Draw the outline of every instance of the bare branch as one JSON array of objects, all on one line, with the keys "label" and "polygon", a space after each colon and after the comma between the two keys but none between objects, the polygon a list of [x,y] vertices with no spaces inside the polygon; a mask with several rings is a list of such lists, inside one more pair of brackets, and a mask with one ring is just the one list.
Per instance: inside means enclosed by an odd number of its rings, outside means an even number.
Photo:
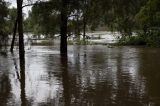
[{"label": "bare branch", "polygon": [[[23,5],[22,8],[30,6],[32,6],[39,3],[39,2],[43,2],[40,0],[38,0],[34,3],[30,1],[30,3]],[[30,0],[28,0],[28,1],[29,1]]]},{"label": "bare branch", "polygon": [[38,3],[34,3],[32,4],[27,4],[22,6],[22,8],[35,5],[36,4]]}]

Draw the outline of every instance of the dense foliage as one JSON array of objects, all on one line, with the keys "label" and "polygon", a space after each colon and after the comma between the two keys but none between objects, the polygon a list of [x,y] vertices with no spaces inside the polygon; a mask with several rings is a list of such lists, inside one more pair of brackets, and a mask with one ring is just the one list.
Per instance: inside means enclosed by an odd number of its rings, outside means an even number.
[{"label": "dense foliage", "polygon": [[47,1],[49,2],[40,2],[33,6],[32,8],[32,12],[29,13],[29,17],[25,20],[26,23],[24,24],[28,24],[25,26],[30,29],[29,30],[34,32],[34,33],[38,35],[43,34],[47,35],[45,36],[51,38],[52,38],[55,33],[59,30],[58,28],[59,18],[59,14],[57,10],[53,7],[52,8],[53,4],[51,1]]},{"label": "dense foliage", "polygon": [[[67,7],[67,16],[68,20],[67,29],[68,36],[71,36],[73,33],[78,38],[81,33],[85,37],[86,30],[89,31],[101,29],[101,27],[106,27],[102,30],[108,30],[117,31],[121,32],[122,36],[120,40],[120,44],[144,44],[160,46],[160,36],[159,38],[160,31],[160,7],[159,9],[160,1],[158,0],[68,0]],[[29,13],[29,17],[24,20],[24,32],[32,32],[36,35],[40,35],[42,34],[46,35],[46,38],[53,38],[55,34],[60,32],[60,29],[59,29],[61,21],[60,18],[61,14],[60,14],[62,7],[62,0],[51,0],[47,1],[39,1],[34,4],[31,11]],[[7,7],[7,3],[2,0],[0,0],[0,34],[2,35],[12,33],[13,28],[16,17],[16,9],[14,8],[10,9]],[[133,31],[136,36],[133,36]]]},{"label": "dense foliage", "polygon": [[7,25],[7,16],[8,12],[7,3],[2,0],[0,0],[0,46],[5,43],[6,43],[7,37],[8,28]]},{"label": "dense foliage", "polygon": [[136,17],[137,19],[137,21],[140,25],[140,29],[144,31],[140,33],[143,37],[145,41],[148,45],[160,46],[160,7],[159,9],[160,1],[158,0],[148,0],[148,1],[145,6],[144,5],[138,13]]}]

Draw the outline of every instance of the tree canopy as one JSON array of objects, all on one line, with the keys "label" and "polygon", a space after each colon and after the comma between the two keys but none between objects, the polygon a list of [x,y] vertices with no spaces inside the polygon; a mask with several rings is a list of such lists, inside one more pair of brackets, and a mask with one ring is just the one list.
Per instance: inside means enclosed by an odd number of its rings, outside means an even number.
[{"label": "tree canopy", "polygon": [[8,12],[7,3],[2,0],[0,0],[0,34],[2,34],[6,32],[7,30],[7,29],[6,25]]},{"label": "tree canopy", "polygon": [[[56,33],[60,33],[61,19],[61,14],[63,7],[63,2],[66,2],[66,6],[65,8],[67,19],[67,36],[74,34],[78,37],[81,34],[85,36],[86,31],[98,30],[102,27],[106,28],[102,30],[116,31],[120,32],[122,36],[125,40],[132,37],[133,32],[137,32],[141,35],[147,35],[143,37],[145,42],[149,41],[145,39],[152,39],[146,37],[151,36],[155,39],[152,42],[157,38],[159,34],[160,12],[159,6],[160,2],[159,0],[69,0],[65,1],[61,0],[49,0],[47,1],[38,1],[34,3],[31,10],[28,14],[29,14],[27,18],[25,18],[23,24],[24,28],[24,32],[32,32],[36,35],[44,34],[48,38],[53,38]],[[8,9],[8,5],[5,1],[1,0],[0,1],[0,33],[11,33],[13,28],[16,17],[16,8]]]}]

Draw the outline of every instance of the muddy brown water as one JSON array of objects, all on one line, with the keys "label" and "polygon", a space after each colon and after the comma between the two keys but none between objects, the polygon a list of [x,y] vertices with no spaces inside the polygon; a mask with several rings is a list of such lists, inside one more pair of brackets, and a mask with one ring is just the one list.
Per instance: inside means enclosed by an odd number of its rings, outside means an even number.
[{"label": "muddy brown water", "polygon": [[160,48],[138,47],[133,47],[129,46],[123,47],[110,47],[99,45],[94,45],[90,46],[68,46],[68,59],[61,58],[59,52],[58,47],[44,46],[35,46],[30,50],[26,51],[25,63],[25,67],[24,72],[20,71],[19,64],[17,49],[14,54],[6,53],[8,54],[1,53],[0,56],[0,106],[160,106]]}]

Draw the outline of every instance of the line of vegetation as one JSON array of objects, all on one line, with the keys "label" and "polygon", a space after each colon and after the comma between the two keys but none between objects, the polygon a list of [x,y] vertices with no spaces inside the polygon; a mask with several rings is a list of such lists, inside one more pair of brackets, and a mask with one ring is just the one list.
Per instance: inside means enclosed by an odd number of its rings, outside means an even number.
[{"label": "line of vegetation", "polygon": [[[58,32],[61,36],[61,41],[62,45],[66,48],[66,43],[67,36],[73,36],[77,38],[78,44],[88,44],[86,37],[86,31],[94,31],[99,29],[103,29],[103,31],[116,31],[120,32],[122,36],[119,41],[119,45],[137,45],[160,46],[160,7],[159,9],[160,1],[158,0],[77,0],[55,0],[41,1],[39,0],[33,4],[31,11],[29,11],[27,19],[26,17],[25,19],[23,14],[23,20],[24,32],[30,32],[34,34],[37,38],[43,34],[47,38],[53,39]],[[9,8],[9,3],[4,0],[0,0],[0,47],[7,42],[8,36],[13,33],[14,25],[16,21],[18,15],[17,8]],[[83,42],[80,38],[81,34],[83,37]],[[136,32],[136,36],[132,34]],[[22,5],[19,9],[23,8]],[[71,44],[70,40],[68,43]]]}]

